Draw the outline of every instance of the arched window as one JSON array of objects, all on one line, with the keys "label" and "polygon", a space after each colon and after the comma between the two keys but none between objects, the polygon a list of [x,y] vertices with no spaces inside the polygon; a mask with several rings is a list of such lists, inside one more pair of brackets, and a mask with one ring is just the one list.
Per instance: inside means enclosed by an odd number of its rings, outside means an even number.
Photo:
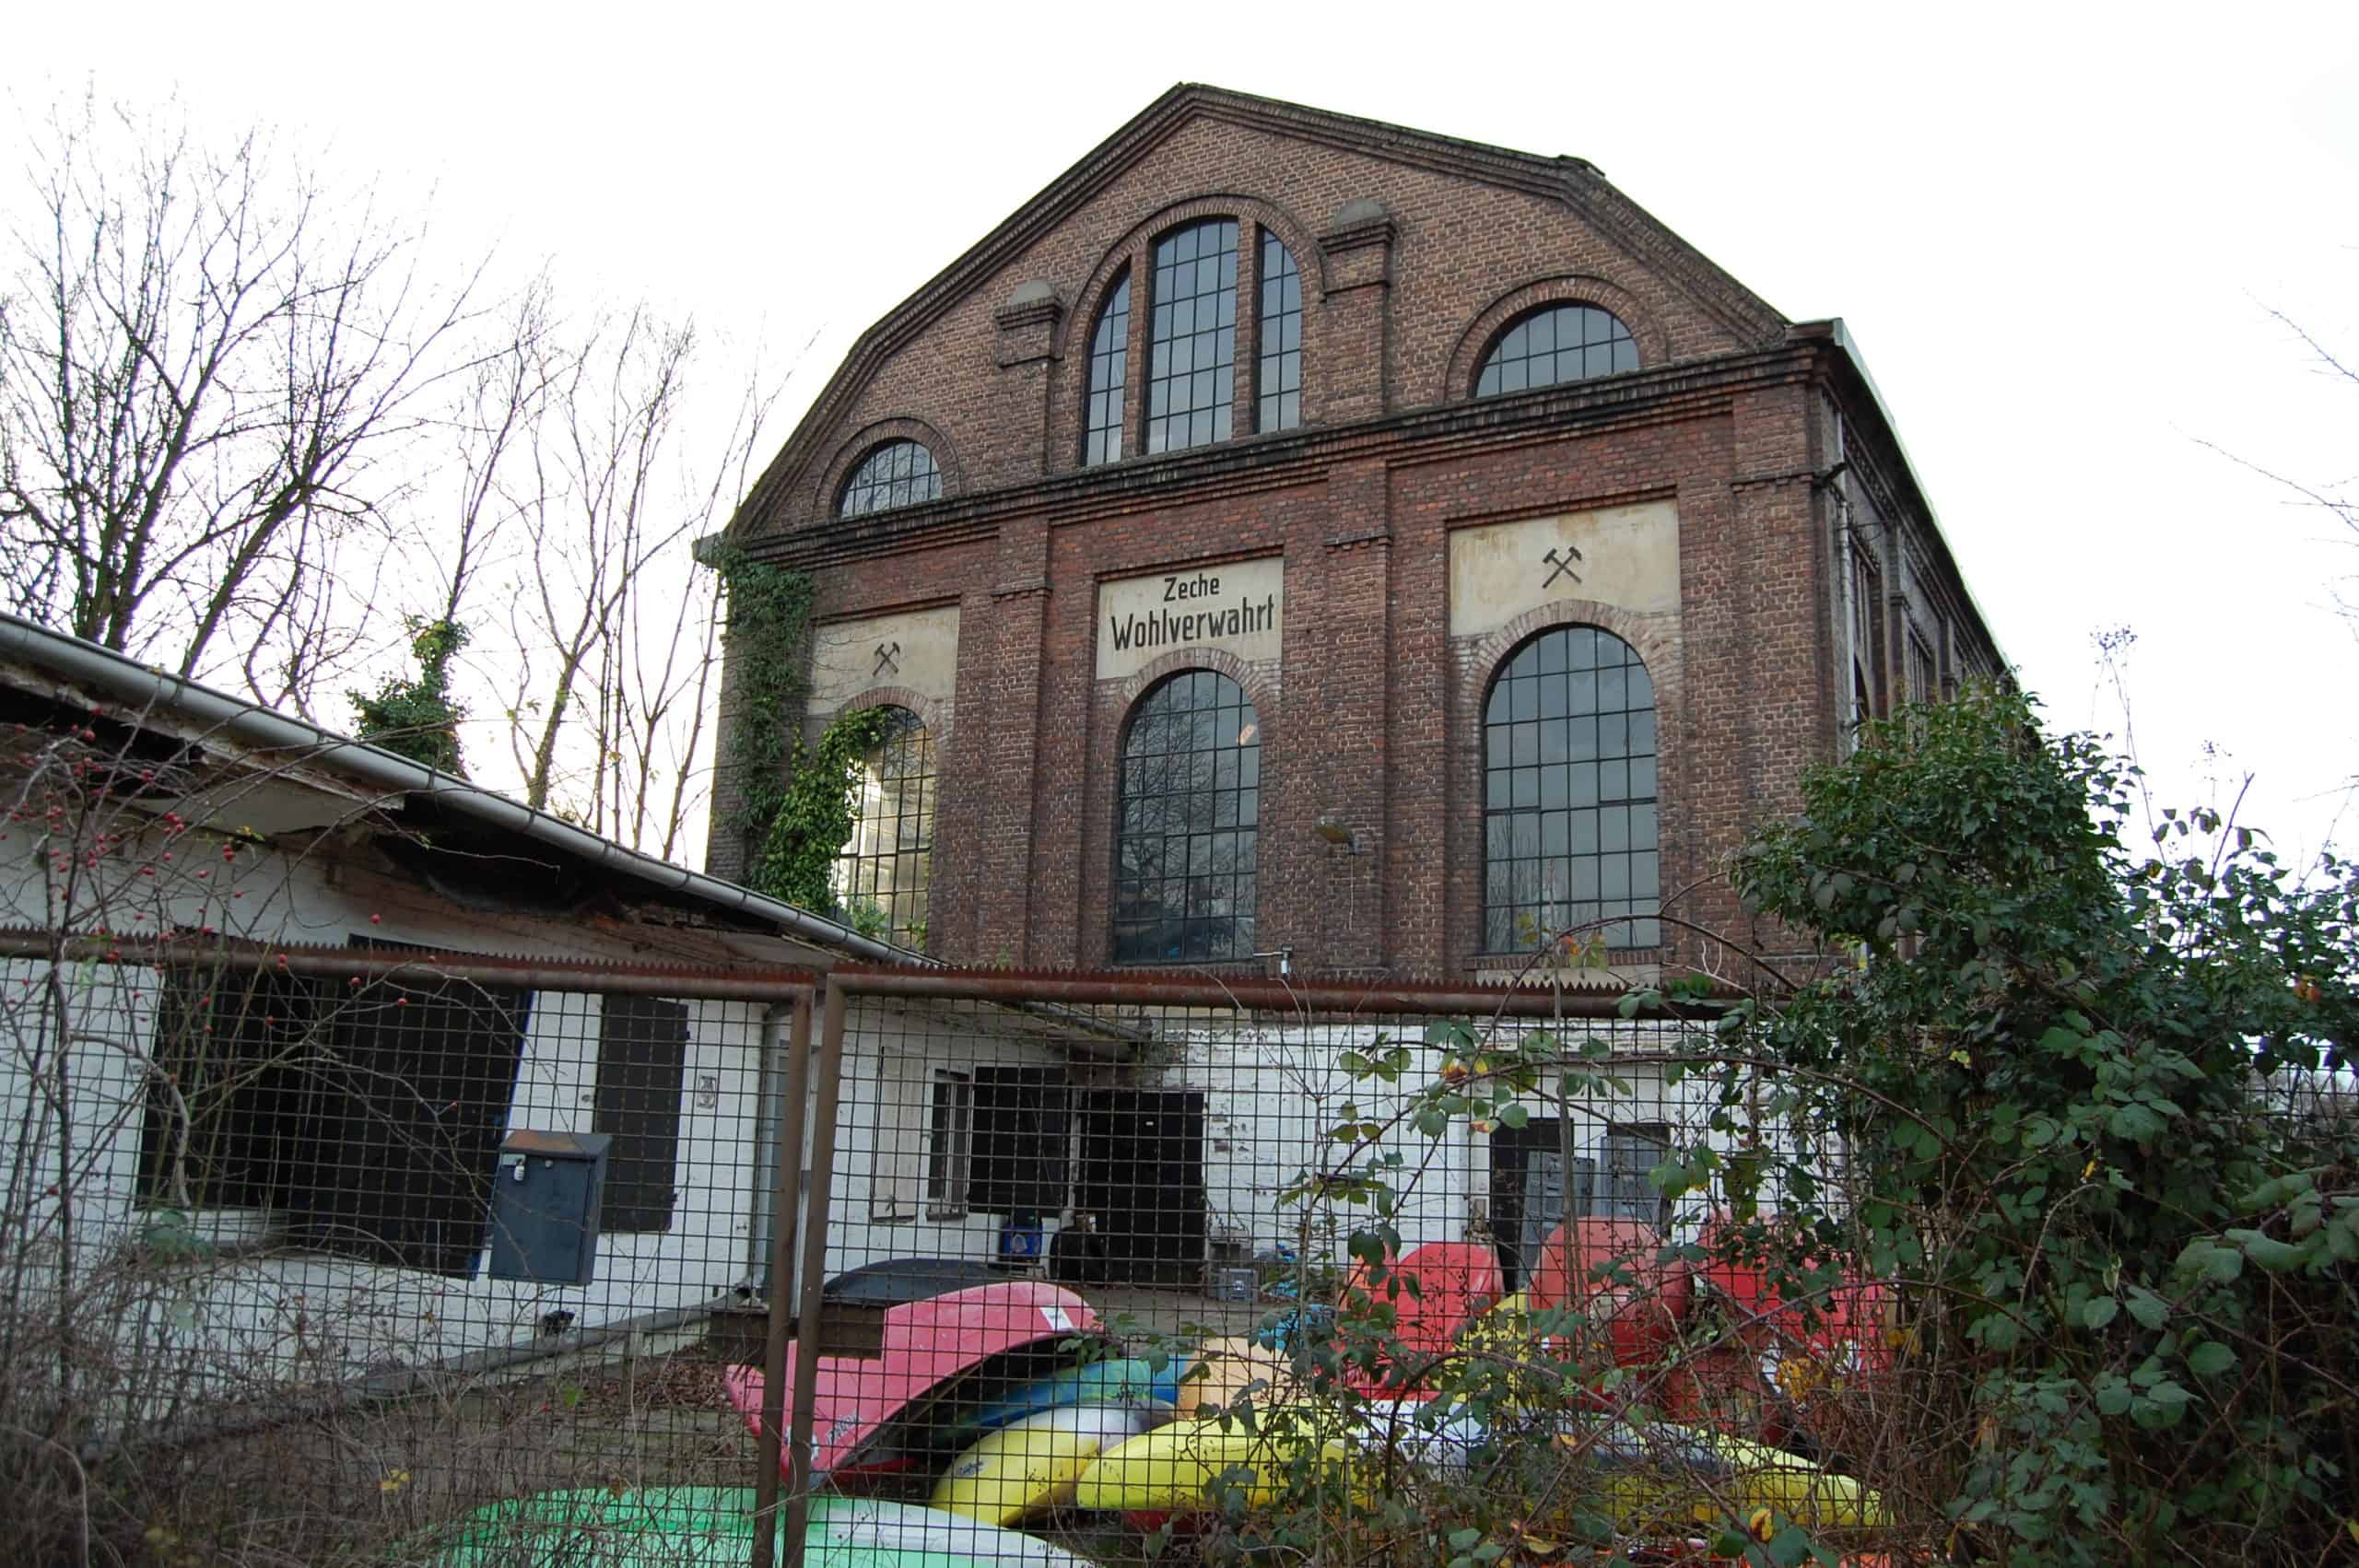
[{"label": "arched window", "polygon": [[1122,745],[1113,912],[1114,960],[1166,963],[1243,958],[1254,952],[1260,756],[1258,713],[1238,683],[1213,671],[1194,670],[1177,673],[1153,687],[1133,708]]},{"label": "arched window", "polygon": [[896,942],[922,951],[925,942],[931,842],[935,800],[936,766],[933,743],[921,720],[908,708],[883,707],[884,732],[861,760],[853,831],[839,854],[832,879],[833,890],[856,926],[877,924]]},{"label": "arched window", "polygon": [[1638,369],[1637,346],[1626,326],[1609,311],[1590,305],[1567,304],[1545,307],[1523,316],[1504,332],[1484,359],[1474,391],[1477,397],[1523,391]]},{"label": "arched window", "polygon": [[915,440],[897,439],[879,445],[865,457],[844,484],[837,515],[848,518],[935,499],[941,495],[940,473],[931,451]]},{"label": "arched window", "polygon": [[1130,294],[1130,279],[1126,274],[1117,282],[1101,309],[1091,343],[1085,463],[1092,465],[1119,460],[1123,454]]},{"label": "arched window", "polygon": [[1302,294],[1300,275],[1292,255],[1273,233],[1262,231],[1260,287],[1257,431],[1269,432],[1297,428],[1300,423]]},{"label": "arched window", "polygon": [[1215,219],[1189,226],[1155,244],[1144,451],[1151,454],[1228,439],[1231,432],[1236,329],[1238,223],[1230,219]]},{"label": "arched window", "polygon": [[[1215,217],[1187,225],[1156,240],[1142,259],[1147,275],[1144,384],[1135,398],[1129,385],[1128,333],[1132,320],[1131,271],[1122,271],[1108,291],[1092,332],[1082,457],[1085,467],[1117,461],[1132,451],[1168,452],[1229,439],[1240,416],[1260,433],[1298,428],[1303,419],[1303,284],[1295,257],[1273,231],[1231,217]],[[1258,308],[1240,330],[1238,277],[1241,256],[1258,257]],[[1250,368],[1241,416],[1238,411],[1239,363]]]},{"label": "arched window", "polygon": [[1529,950],[1572,927],[1581,938],[1601,930],[1609,948],[1643,948],[1660,945],[1660,883],[1656,717],[1652,682],[1636,651],[1612,634],[1591,626],[1559,626],[1524,642],[1500,668],[1486,696],[1485,735],[1485,950],[1497,954]]}]

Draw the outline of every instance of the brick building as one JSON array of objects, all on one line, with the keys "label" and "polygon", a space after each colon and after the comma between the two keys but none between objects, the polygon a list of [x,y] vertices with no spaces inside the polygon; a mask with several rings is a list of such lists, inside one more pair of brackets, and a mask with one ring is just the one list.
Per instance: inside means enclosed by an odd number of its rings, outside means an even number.
[{"label": "brick building", "polygon": [[[1168,92],[864,333],[745,502],[731,532],[755,556],[810,571],[818,593],[808,723],[879,704],[898,710],[873,767],[844,885],[936,956],[972,963],[1265,965],[1251,955],[1289,948],[1298,969],[1466,977],[1508,969],[1547,932],[1573,927],[1605,937],[1621,968],[1696,959],[1695,926],[1729,930],[1741,919],[1714,869],[1754,823],[1793,808],[1800,768],[1837,754],[1854,718],[2001,665],[1841,322],[1790,322],[1573,157],[1539,157],[1189,84]],[[717,831],[711,869],[740,872],[746,847]]]}]

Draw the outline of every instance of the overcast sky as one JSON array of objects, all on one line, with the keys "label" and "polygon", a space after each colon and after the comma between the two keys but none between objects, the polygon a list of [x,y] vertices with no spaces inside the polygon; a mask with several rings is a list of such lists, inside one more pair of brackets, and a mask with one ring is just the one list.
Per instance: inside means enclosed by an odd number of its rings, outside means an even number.
[{"label": "overcast sky", "polygon": [[459,255],[492,243],[519,269],[548,259],[563,286],[689,312],[735,351],[802,358],[781,436],[858,333],[1175,81],[1198,80],[1543,154],[1574,153],[1794,320],[1841,315],[1860,343],[1966,577],[2004,649],[2060,724],[2121,727],[2098,688],[2093,634],[2128,626],[2139,751],[2172,800],[2258,774],[2247,815],[2300,850],[2324,838],[2359,760],[2358,643],[2331,603],[2335,579],[2359,574],[2359,541],[2201,441],[2316,485],[2359,474],[2359,386],[2333,381],[2269,311],[2282,310],[2359,367],[2359,6],[1928,8],[1493,6],[1437,6],[698,7],[52,6],[12,18],[0,79],[21,114],[89,81],[103,98],[179,98],[205,123],[275,123],[338,179],[381,178],[390,200],[432,200],[438,246]]}]

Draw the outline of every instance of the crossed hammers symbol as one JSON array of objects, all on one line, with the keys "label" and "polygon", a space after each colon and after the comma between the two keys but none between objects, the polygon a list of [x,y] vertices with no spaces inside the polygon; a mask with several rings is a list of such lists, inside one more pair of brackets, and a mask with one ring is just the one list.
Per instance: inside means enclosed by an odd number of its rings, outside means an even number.
[{"label": "crossed hammers symbol", "polygon": [[880,643],[875,649],[875,665],[872,676],[881,676],[889,669],[894,674],[898,673],[898,659],[902,650],[901,646],[897,640],[888,645]]},{"label": "crossed hammers symbol", "polygon": [[1573,569],[1573,564],[1584,558],[1577,547],[1566,544],[1561,556],[1557,548],[1552,548],[1544,554],[1543,559],[1551,565],[1553,568],[1543,582],[1543,590],[1553,585],[1559,576],[1567,577],[1578,586],[1582,580]]}]

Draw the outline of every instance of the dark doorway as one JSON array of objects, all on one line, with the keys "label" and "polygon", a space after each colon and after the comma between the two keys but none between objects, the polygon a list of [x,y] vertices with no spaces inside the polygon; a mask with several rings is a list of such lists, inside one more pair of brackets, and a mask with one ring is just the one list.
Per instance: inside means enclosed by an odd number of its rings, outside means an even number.
[{"label": "dark doorway", "polygon": [[1080,1096],[1082,1131],[1075,1207],[1095,1216],[1105,1277],[1109,1282],[1195,1286],[1203,1281],[1207,1222],[1204,1166],[1204,1106],[1201,1092],[1117,1089],[1091,1091]]},{"label": "dark doorway", "polygon": [[1499,1128],[1492,1136],[1490,1208],[1495,1242],[1508,1291],[1522,1289],[1547,1237],[1567,1216],[1642,1221],[1668,1229],[1672,1205],[1651,1184],[1649,1175],[1669,1149],[1672,1130],[1663,1123],[1610,1123],[1604,1129],[1603,1141],[1575,1155],[1567,1180],[1558,1119],[1535,1117],[1520,1128]]}]

